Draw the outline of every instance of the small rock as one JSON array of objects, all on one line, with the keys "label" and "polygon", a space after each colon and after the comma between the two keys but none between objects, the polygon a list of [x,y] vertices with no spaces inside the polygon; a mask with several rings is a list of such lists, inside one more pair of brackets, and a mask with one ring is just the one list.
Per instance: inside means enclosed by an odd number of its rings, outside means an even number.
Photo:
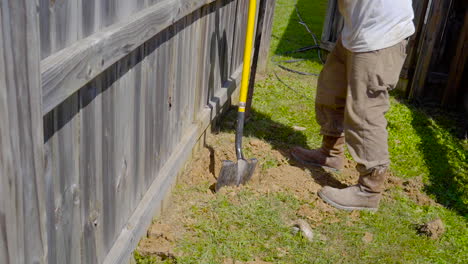
[{"label": "small rock", "polygon": [[367,244],[372,242],[373,240],[373,234],[368,232],[365,232],[365,234],[362,238],[362,241]]},{"label": "small rock", "polygon": [[296,131],[304,131],[307,129],[305,127],[297,126],[293,126],[292,128]]},{"label": "small rock", "polygon": [[424,235],[430,238],[435,240],[439,238],[445,232],[445,228],[443,223],[441,219],[437,218],[425,224],[421,225],[419,225],[417,229],[419,234]]},{"label": "small rock", "polygon": [[314,234],[312,229],[308,223],[304,220],[302,219],[298,219],[294,224],[293,228],[293,232],[295,231],[297,234],[298,230],[300,230],[303,236],[312,242],[314,237]]}]

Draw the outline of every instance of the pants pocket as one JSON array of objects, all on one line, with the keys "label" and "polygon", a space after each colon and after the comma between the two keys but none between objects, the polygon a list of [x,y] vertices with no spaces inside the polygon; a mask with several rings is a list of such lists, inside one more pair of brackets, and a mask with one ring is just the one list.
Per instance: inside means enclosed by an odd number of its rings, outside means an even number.
[{"label": "pants pocket", "polygon": [[369,84],[369,92],[377,92],[393,90],[396,86],[399,80],[400,74],[404,63],[406,58],[406,50],[407,40],[404,40],[396,45],[382,50],[376,51],[376,57],[375,66],[372,71],[370,71],[371,76],[369,76],[370,83]]}]

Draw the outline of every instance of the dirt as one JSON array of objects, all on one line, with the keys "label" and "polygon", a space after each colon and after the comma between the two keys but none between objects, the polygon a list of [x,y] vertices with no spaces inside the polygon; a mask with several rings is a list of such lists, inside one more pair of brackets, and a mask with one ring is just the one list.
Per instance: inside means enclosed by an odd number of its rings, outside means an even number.
[{"label": "dirt", "polygon": [[372,233],[366,232],[362,238],[362,241],[366,244],[368,244],[372,242],[374,237],[374,235]]},{"label": "dirt", "polygon": [[225,259],[223,262],[223,264],[268,264],[272,262],[267,262],[260,260],[248,261],[246,262],[238,261],[230,259]]},{"label": "dirt", "polygon": [[175,245],[174,242],[169,241],[162,237],[154,238],[149,237],[140,241],[138,248],[139,253],[144,256],[151,256],[158,257],[163,260],[170,258],[175,259],[176,255],[174,252]]},{"label": "dirt", "polygon": [[436,240],[442,236],[445,232],[445,227],[441,219],[437,218],[427,223],[420,225],[419,225],[417,229],[419,234],[424,235],[434,240]]},{"label": "dirt", "polygon": [[[236,203],[236,194],[244,187],[259,195],[270,193],[286,191],[304,203],[296,212],[297,219],[303,219],[308,222],[312,229],[318,226],[340,221],[336,215],[338,211],[322,201],[317,194],[321,187],[325,185],[341,188],[357,183],[358,176],[354,162],[347,160],[343,173],[335,173],[316,168],[306,168],[294,162],[289,155],[289,151],[284,149],[278,150],[268,143],[258,139],[246,139],[244,143],[246,157],[256,157],[259,161],[256,171],[247,186],[221,189],[220,193],[227,194],[232,203]],[[173,195],[171,206],[151,227],[148,232],[148,236],[139,243],[138,251],[143,255],[159,256],[161,258],[177,258],[178,253],[174,251],[176,242],[183,237],[189,227],[194,225],[193,220],[188,213],[192,206],[209,202],[214,199],[217,194],[213,193],[216,177],[221,168],[223,159],[235,161],[234,135],[225,133],[220,133],[216,135],[206,135],[206,147],[196,154],[196,158],[187,167],[184,174],[179,180],[180,191]],[[402,186],[407,194],[421,203],[428,203],[430,199],[419,192],[420,183],[415,180],[404,182],[395,177],[391,177],[389,187],[396,185]],[[352,225],[359,220],[359,212],[352,212],[346,224]],[[362,241],[371,241],[372,237],[367,234]],[[225,263],[243,263],[238,261],[225,260]],[[246,263],[266,263],[260,260]],[[292,225],[296,219],[290,219],[288,224]]]},{"label": "dirt", "polygon": [[423,192],[422,191],[425,185],[424,185],[422,177],[417,177],[406,180],[399,178],[395,176],[391,175],[388,182],[388,187],[398,186],[402,188],[402,189],[409,198],[419,205],[426,206],[434,206],[438,204],[435,201]]}]

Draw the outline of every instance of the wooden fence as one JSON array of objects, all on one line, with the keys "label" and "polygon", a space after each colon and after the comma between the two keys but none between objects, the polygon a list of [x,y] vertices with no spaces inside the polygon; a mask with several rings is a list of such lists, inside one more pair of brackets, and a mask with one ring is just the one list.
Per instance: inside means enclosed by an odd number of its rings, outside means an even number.
[{"label": "wooden fence", "polygon": [[[127,261],[176,178],[200,137],[230,99],[240,82],[248,0],[2,0],[0,7],[0,189],[0,263],[123,263]],[[267,5],[260,52],[268,51],[274,0],[263,0]],[[260,60],[259,65],[265,67],[265,62]]]}]

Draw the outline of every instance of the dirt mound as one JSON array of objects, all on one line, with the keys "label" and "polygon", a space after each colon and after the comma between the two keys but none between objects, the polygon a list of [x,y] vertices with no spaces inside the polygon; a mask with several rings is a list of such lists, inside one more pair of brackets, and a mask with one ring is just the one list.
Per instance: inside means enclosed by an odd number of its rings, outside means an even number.
[{"label": "dirt mound", "polygon": [[[254,192],[265,193],[283,191],[288,191],[296,195],[299,199],[304,200],[316,199],[318,190],[324,185],[328,185],[342,188],[357,181],[358,175],[354,168],[354,163],[350,161],[347,162],[345,170],[341,174],[336,174],[317,168],[306,168],[295,163],[291,160],[288,150],[280,150],[274,149],[271,145],[264,141],[257,139],[247,139],[245,143],[246,149],[246,156],[258,158],[259,162],[255,172],[248,184]],[[216,177],[221,169],[223,160],[236,160],[234,147],[234,139],[232,134],[227,134],[221,133],[215,136],[211,135],[207,137],[207,142],[206,147],[196,156],[198,157],[191,165],[182,180],[182,184],[188,184],[192,185],[204,182],[208,182],[212,185],[216,183]]]},{"label": "dirt mound", "polygon": [[419,234],[424,235],[430,238],[435,240],[442,236],[445,231],[445,227],[441,219],[437,218],[427,223],[418,226],[417,230]]}]

